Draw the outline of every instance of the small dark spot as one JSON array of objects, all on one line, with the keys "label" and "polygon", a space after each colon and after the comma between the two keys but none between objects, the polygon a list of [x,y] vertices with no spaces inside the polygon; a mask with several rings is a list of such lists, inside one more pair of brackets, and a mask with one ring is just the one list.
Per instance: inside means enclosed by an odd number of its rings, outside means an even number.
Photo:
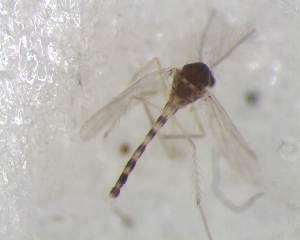
[{"label": "small dark spot", "polygon": [[130,145],[128,143],[124,142],[122,143],[121,144],[119,150],[119,151],[121,155],[125,155],[129,153],[130,151]]},{"label": "small dark spot", "polygon": [[53,221],[58,222],[63,221],[63,218],[59,216],[53,216],[52,219]]},{"label": "small dark spot", "polygon": [[132,219],[128,216],[122,212],[122,211],[117,208],[113,208],[112,211],[119,217],[120,217],[121,220],[123,225],[128,228],[132,228],[134,227],[134,223]]},{"label": "small dark spot", "polygon": [[120,193],[120,189],[119,189],[115,187],[114,186],[110,192],[110,194],[109,194],[111,198],[117,198]]},{"label": "small dark spot", "polygon": [[251,90],[250,90],[246,92],[245,95],[245,100],[248,105],[253,106],[257,105],[257,104],[259,100],[259,96],[258,92]]}]

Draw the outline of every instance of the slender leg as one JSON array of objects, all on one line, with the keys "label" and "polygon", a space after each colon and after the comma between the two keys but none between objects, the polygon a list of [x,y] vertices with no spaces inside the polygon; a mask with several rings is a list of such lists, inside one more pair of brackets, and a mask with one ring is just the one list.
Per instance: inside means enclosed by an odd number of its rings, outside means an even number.
[{"label": "slender leg", "polygon": [[201,198],[200,181],[199,176],[200,178],[199,168],[196,157],[196,147],[191,138],[190,137],[181,126],[177,121],[175,118],[174,122],[186,138],[187,140],[190,144],[193,150],[193,158],[192,156],[193,166],[194,184],[195,188],[196,200],[197,206],[199,210],[202,220],[204,224],[207,236],[209,240],[212,240],[212,238],[207,221],[201,203]]},{"label": "slender leg", "polygon": [[[148,63],[132,76],[131,81],[132,84],[147,73],[149,72],[149,70],[153,64],[155,64],[157,69],[160,70],[162,69],[161,66],[159,59],[156,57],[153,58],[153,59],[148,62]],[[105,132],[104,135],[104,139],[106,138],[116,123],[119,119],[119,118],[115,120]],[[142,95],[153,95],[157,93],[158,92],[150,91],[148,92],[144,92],[140,94]],[[164,81],[161,81],[162,85],[162,91],[165,92],[167,91],[166,86],[163,82]],[[132,98],[130,98],[127,103],[126,108],[130,106]]]},{"label": "slender leg", "polygon": [[219,188],[219,185],[221,181],[221,175],[219,169],[219,156],[215,156],[217,155],[216,152],[212,158],[213,182],[212,180],[211,188],[216,197],[223,203],[226,207],[235,212],[242,212],[246,210],[254,204],[256,200],[260,198],[266,194],[262,192],[259,192],[250,197],[247,201],[240,205],[236,205],[229,200],[221,191]]},{"label": "slender leg", "polygon": [[[146,112],[152,126],[154,123],[153,119],[148,108],[148,106],[150,106],[160,111],[164,110],[159,106],[148,101],[141,97],[132,96],[131,98],[136,100],[142,102],[147,110]],[[201,134],[186,134],[191,138],[202,138],[205,136],[205,132],[203,128],[199,117],[196,112],[196,110],[193,106],[192,109],[197,126],[198,127]],[[167,139],[180,138],[185,138],[187,137],[183,134],[176,134],[178,135],[172,134],[160,134],[162,137]],[[180,126],[183,129],[182,125],[176,120],[176,118],[174,115],[170,121],[175,121],[177,122],[174,122],[176,126]],[[158,132],[157,135],[159,135],[159,134]]]},{"label": "slender leg", "polygon": [[[206,134],[203,127],[202,126],[201,121],[196,111],[197,111],[193,103],[191,103],[192,107],[191,108],[191,112],[192,112],[200,134],[188,134],[188,136],[194,139],[195,138],[204,138]],[[172,135],[168,134],[169,135],[162,135],[163,137],[167,139],[182,138],[186,138],[185,135],[181,134],[176,135]],[[176,117],[174,116],[172,119],[173,119]]]},{"label": "slender leg", "polygon": [[156,69],[160,70],[162,69],[161,66],[159,59],[156,57],[153,58],[153,59],[148,62],[148,63],[132,76],[131,82],[133,83],[141,77],[145,75],[147,73],[148,73],[152,65],[154,64],[156,65]]}]

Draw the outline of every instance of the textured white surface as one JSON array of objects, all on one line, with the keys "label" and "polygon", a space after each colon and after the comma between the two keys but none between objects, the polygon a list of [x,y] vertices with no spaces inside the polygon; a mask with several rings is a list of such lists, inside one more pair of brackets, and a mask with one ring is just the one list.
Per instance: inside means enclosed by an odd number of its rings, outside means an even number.
[{"label": "textured white surface", "polygon": [[[250,146],[257,154],[261,170],[261,176],[254,192],[248,193],[241,184],[233,179],[225,179],[221,186],[225,195],[237,204],[241,204],[258,190],[267,194],[243,213],[235,213],[225,207],[212,193],[210,186],[212,180],[211,157],[214,144],[209,132],[204,140],[196,140],[199,164],[202,170],[203,206],[214,239],[300,239],[300,155],[299,150],[300,128],[299,12],[299,3],[264,1],[215,1],[209,4],[204,1],[111,1],[44,1],[0,1],[1,26],[0,93],[0,141],[1,147],[0,170],[0,239],[207,239],[193,196],[191,173],[191,153],[189,145],[183,140],[175,141],[176,150],[181,153],[173,160],[168,160],[157,139],[149,146],[117,201],[111,207],[105,198],[130,156],[120,155],[119,148],[122,142],[127,142],[133,151],[150,128],[142,108],[135,107],[119,122],[104,143],[101,133],[91,141],[82,143],[77,134],[84,121],[113,97],[130,85],[131,76],[156,55],[164,67],[179,67],[196,60],[197,39],[212,8],[234,22],[250,22],[257,30],[255,41],[248,45],[214,71],[217,82],[214,92]],[[249,107],[244,100],[246,90],[256,90],[259,94],[259,103],[254,107]],[[129,217],[132,222],[131,228],[119,217],[116,211]],[[183,122],[189,121],[181,115]]]}]

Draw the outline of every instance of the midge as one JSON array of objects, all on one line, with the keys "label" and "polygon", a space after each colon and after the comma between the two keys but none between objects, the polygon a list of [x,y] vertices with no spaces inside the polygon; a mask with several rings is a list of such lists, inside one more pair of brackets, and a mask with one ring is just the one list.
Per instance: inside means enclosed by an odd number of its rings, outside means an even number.
[{"label": "midge", "polygon": [[[139,96],[143,93],[155,93],[162,89],[165,85],[167,80],[173,77],[169,98],[161,114],[152,127],[139,147],[135,150],[116,183],[110,192],[110,197],[114,199],[118,197],[122,188],[126,182],[130,174],[149,143],[169,119],[181,108],[193,103],[200,98],[207,105],[209,123],[210,127],[220,151],[231,167],[243,176],[247,176],[252,175],[256,167],[257,161],[255,156],[237,130],[225,111],[211,92],[207,89],[215,84],[215,80],[212,73],[209,68],[213,68],[228,56],[254,32],[253,28],[243,34],[241,34],[228,45],[224,44],[223,51],[217,60],[210,63],[209,67],[202,62],[202,47],[205,40],[209,39],[209,33],[208,28],[212,23],[213,13],[206,25],[205,30],[200,41],[199,62],[188,64],[181,68],[167,68],[148,74],[141,78],[120,94],[113,99],[85,122],[80,131],[80,137],[85,141],[90,139],[107,124],[112,123],[104,135],[106,136],[115,124],[126,111],[127,108],[133,99],[138,100],[153,107],[157,107]],[[200,193],[198,168],[196,160],[196,148],[190,137],[178,123],[175,123],[188,141],[193,149],[193,168],[195,180],[196,199],[206,230],[209,239],[212,239],[208,226],[200,201]],[[215,46],[215,49],[210,49],[215,53],[222,48]],[[228,31],[231,37],[233,32]],[[211,34],[214,38],[215,43],[215,35]]]},{"label": "midge", "polygon": [[110,197],[115,198],[120,194],[120,190],[126,182],[129,175],[134,168],[137,162],[143,153],[146,148],[148,144],[155,136],[157,132],[161,129],[171,116],[175,114],[177,110],[193,102],[202,97],[205,92],[205,87],[214,85],[214,79],[212,74],[207,66],[204,63],[198,62],[197,63],[187,64],[181,69],[172,69],[168,70],[170,76],[174,76],[174,78],[171,89],[168,102],[166,104],[159,118],[157,119],[152,128],[146,136],[144,140],[140,145],[135,151],[125,167],[115,186],[114,186],[110,192]]},{"label": "midge", "polygon": [[[110,192],[110,197],[115,198],[120,194],[120,190],[126,182],[130,173],[145,150],[149,142],[154,138],[157,133],[177,110],[199,99],[203,99],[207,105],[211,129],[214,135],[219,148],[223,155],[228,161],[232,167],[245,173],[252,173],[253,162],[255,163],[256,159],[253,153],[249,148],[235,127],[225,111],[213,95],[208,91],[207,87],[213,86],[215,81],[211,71],[206,64],[198,62],[185,65],[182,69],[178,68],[173,68],[165,69],[146,75],[127,89],[101,109],[84,124],[81,129],[80,135],[83,140],[89,140],[105,125],[109,122],[113,122],[110,128],[105,132],[105,137],[115,123],[126,110],[132,99],[142,100],[134,94],[142,90],[154,90],[161,87],[161,81],[166,81],[170,76],[174,79],[172,84],[168,102],[166,104],[160,116],[156,121],[144,140],[132,155],[125,167],[116,184]],[[195,157],[195,147],[192,142],[190,136],[184,133],[185,136],[192,145],[194,149],[193,160],[196,161]],[[200,197],[197,188],[197,204]],[[195,171],[197,177],[197,168]],[[195,167],[198,164],[194,163]]]}]

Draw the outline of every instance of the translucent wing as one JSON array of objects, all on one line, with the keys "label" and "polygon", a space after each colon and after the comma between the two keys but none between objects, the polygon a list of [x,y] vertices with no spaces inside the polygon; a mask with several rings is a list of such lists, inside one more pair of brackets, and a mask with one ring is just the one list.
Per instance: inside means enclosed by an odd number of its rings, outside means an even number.
[{"label": "translucent wing", "polygon": [[80,131],[80,136],[82,140],[86,141],[94,137],[103,127],[109,123],[114,123],[125,113],[131,97],[142,92],[159,90],[162,86],[162,83],[170,77],[174,76],[176,72],[176,68],[168,68],[152,73],[148,74],[143,77],[133,84],[128,88],[116,97],[92,116],[90,119],[85,122]]},{"label": "translucent wing", "polygon": [[212,69],[230,55],[236,48],[249,39],[251,35],[255,32],[251,25],[242,26],[237,24],[236,23],[234,29],[232,26],[232,22],[220,15],[213,12],[208,20],[203,34],[200,39],[200,44],[199,59],[204,62]]},{"label": "translucent wing", "polygon": [[209,117],[209,121],[212,132],[215,138],[219,149],[222,154],[226,159],[233,169],[237,170],[241,175],[248,175],[254,173],[257,164],[257,160],[253,152],[251,151],[225,111],[215,97],[211,93],[206,90],[206,92],[203,97],[207,104],[208,111]]}]

